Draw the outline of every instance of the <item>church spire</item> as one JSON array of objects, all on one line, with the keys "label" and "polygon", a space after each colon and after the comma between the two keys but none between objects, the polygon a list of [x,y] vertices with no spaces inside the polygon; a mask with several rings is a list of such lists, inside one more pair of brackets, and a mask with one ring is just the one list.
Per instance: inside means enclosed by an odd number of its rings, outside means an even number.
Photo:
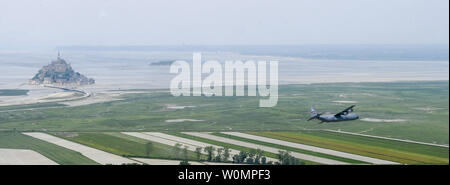
[{"label": "church spire", "polygon": [[57,58],[59,61],[60,57],[60,51],[58,51],[58,55]]}]

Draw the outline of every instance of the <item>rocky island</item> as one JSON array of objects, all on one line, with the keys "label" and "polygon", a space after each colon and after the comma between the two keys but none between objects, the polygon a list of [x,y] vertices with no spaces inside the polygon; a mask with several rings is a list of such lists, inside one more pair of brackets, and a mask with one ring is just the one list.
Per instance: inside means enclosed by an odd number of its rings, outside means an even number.
[{"label": "rocky island", "polygon": [[53,61],[49,65],[45,66],[30,80],[29,79],[29,84],[35,85],[46,84],[62,86],[71,85],[90,85],[95,83],[95,80],[91,78],[87,78],[87,77],[73,70],[70,64],[69,64],[64,60],[60,57],[59,52],[57,59]]}]

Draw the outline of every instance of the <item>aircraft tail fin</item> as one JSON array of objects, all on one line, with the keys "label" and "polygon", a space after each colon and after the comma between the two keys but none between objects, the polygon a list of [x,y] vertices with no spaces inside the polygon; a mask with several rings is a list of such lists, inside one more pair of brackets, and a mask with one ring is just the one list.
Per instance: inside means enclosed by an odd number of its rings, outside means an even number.
[{"label": "aircraft tail fin", "polygon": [[309,121],[313,119],[318,118],[320,115],[315,109],[313,106],[311,106],[310,111],[310,118],[306,121]]}]

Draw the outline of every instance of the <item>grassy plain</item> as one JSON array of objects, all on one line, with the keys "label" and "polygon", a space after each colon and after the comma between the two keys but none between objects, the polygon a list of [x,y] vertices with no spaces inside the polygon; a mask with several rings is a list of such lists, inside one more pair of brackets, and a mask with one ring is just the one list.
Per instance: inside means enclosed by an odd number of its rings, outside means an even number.
[{"label": "grassy plain", "polygon": [[59,164],[68,165],[75,165],[73,164],[82,165],[92,165],[97,163],[84,156],[77,152],[70,150],[64,148],[32,137],[15,132],[5,131],[0,131],[0,148],[23,149],[28,149],[33,150],[37,152]]},{"label": "grassy plain", "polygon": [[[154,142],[149,141],[115,132],[99,133],[90,133],[76,133],[74,137],[74,135],[64,137],[63,134],[53,133],[56,135],[62,136],[66,139],[88,146],[95,148],[118,155],[129,157],[154,158],[165,159],[183,159],[181,152],[177,155],[175,152],[175,147],[170,146]],[[196,156],[194,152],[188,151],[188,158],[191,160],[195,160]],[[151,142],[151,146],[150,150],[147,150],[147,145]]]},{"label": "grassy plain", "polygon": [[299,153],[306,154],[319,157],[331,159],[335,160],[352,164],[369,164],[366,162],[361,161],[340,157],[311,151],[305,150],[300,149],[286,146],[270,143],[260,141],[251,139],[234,136],[220,133],[212,133],[212,135],[214,135],[226,138],[242,141],[256,144],[275,148],[282,150],[293,152],[297,152]]},{"label": "grassy plain", "polygon": [[[251,148],[245,147],[244,146],[236,145],[230,143],[226,143],[209,139],[194,136],[176,132],[171,132],[167,133],[169,134],[194,140],[219,146],[224,147],[228,147],[228,148],[246,152],[249,152],[254,149]],[[272,157],[270,158],[278,159],[277,154],[263,151],[263,155],[267,157]],[[311,161],[301,160],[305,164],[310,164],[308,165],[315,164],[319,164]],[[284,149],[279,149],[282,150]]]},{"label": "grassy plain", "polygon": [[[187,96],[175,97],[166,92],[148,90],[149,93],[123,95],[122,100],[76,107],[63,107],[56,109],[43,109],[16,111],[0,111],[0,129],[16,129],[22,131],[87,131],[108,132],[115,131],[229,131],[300,131],[306,128],[313,129],[332,129],[353,132],[363,132],[367,134],[441,144],[449,144],[449,86],[448,81],[438,81],[434,82],[402,82],[380,83],[344,83],[297,85],[281,85],[279,91],[279,98],[277,106],[269,108],[258,107],[259,100],[267,97],[197,97]],[[338,112],[352,104],[340,103],[335,101],[354,101],[356,105],[355,110],[360,116],[361,120],[328,124],[317,124],[316,120],[307,122],[310,105],[314,105],[321,112]],[[387,120],[397,119],[404,120],[399,122],[376,122],[364,121],[364,118]],[[165,122],[174,119],[188,119],[205,120],[196,122]],[[182,109],[170,109],[169,106],[195,106]],[[1,110],[8,110],[10,107],[0,107]]]},{"label": "grassy plain", "polygon": [[444,147],[433,146],[411,143],[381,139],[337,133],[322,131],[302,131],[300,132],[247,132],[250,134],[293,142],[331,149],[351,153],[382,159],[408,164],[449,164],[449,149]]}]

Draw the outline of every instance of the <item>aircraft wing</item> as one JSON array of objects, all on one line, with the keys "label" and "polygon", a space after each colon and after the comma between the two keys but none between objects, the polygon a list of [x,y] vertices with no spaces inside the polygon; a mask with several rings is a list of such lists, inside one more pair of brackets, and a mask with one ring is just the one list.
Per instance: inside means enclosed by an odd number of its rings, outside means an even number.
[{"label": "aircraft wing", "polygon": [[346,114],[350,112],[352,112],[353,107],[355,107],[355,105],[353,105],[340,112],[334,115],[337,117],[345,114]]}]

